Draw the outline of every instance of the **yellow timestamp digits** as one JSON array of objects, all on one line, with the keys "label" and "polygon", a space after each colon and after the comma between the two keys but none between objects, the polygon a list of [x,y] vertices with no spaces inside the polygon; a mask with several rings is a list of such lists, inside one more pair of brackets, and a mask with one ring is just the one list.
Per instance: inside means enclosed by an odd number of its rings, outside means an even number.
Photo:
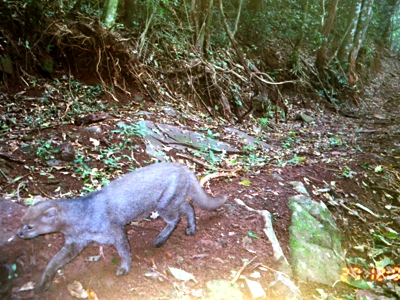
[{"label": "yellow timestamp digits", "polygon": [[359,280],[363,279],[370,280],[377,282],[391,281],[396,282],[400,282],[400,269],[399,265],[394,267],[380,267],[368,269],[363,269],[358,267],[346,268],[348,267],[343,268],[340,278],[341,281],[346,282],[351,278],[351,280]]}]

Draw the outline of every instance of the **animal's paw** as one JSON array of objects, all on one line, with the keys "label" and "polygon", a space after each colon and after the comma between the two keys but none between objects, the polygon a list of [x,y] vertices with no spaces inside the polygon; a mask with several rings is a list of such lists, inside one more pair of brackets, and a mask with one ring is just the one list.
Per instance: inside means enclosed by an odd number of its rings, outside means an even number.
[{"label": "animal's paw", "polygon": [[153,241],[153,246],[157,248],[163,246],[166,241],[166,239],[162,238],[156,238],[154,242]]},{"label": "animal's paw", "polygon": [[186,235],[194,235],[196,231],[196,229],[191,227],[187,227],[185,231]]},{"label": "animal's paw", "polygon": [[119,266],[121,267],[118,267],[116,274],[116,276],[120,276],[127,275],[129,273],[129,269],[123,268],[125,267]]},{"label": "animal's paw", "polygon": [[52,281],[53,280],[46,278],[48,277],[43,276],[43,277],[39,286],[37,289],[38,292],[43,292],[49,289],[51,285]]}]

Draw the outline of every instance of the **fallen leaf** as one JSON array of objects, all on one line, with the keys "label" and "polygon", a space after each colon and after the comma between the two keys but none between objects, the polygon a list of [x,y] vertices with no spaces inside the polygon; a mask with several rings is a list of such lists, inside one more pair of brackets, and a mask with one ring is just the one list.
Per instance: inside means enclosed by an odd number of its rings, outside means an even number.
[{"label": "fallen leaf", "polygon": [[145,277],[155,280],[157,279],[161,281],[163,281],[159,273],[158,273],[154,271],[148,271],[144,273]]},{"label": "fallen leaf", "polygon": [[250,186],[250,184],[251,184],[249,180],[243,180],[245,181],[241,181],[239,184],[246,186]]},{"label": "fallen leaf", "polygon": [[250,277],[254,279],[262,278],[261,277],[261,276],[260,272],[256,271],[254,271],[251,275],[250,273]]},{"label": "fallen leaf", "polygon": [[257,234],[254,233],[249,231],[248,234],[250,237],[255,238],[259,238]]},{"label": "fallen leaf", "polygon": [[92,142],[92,144],[96,147],[100,145],[100,141],[96,139],[92,138],[90,138],[90,142]]},{"label": "fallen leaf", "polygon": [[98,300],[98,298],[95,292],[90,288],[88,288],[88,300]]},{"label": "fallen leaf", "polygon": [[68,284],[67,288],[70,294],[75,297],[81,299],[88,298],[88,294],[86,290],[84,289],[83,288],[81,283],[77,281],[72,282],[74,283]]},{"label": "fallen leaf", "polygon": [[31,281],[26,283],[17,291],[24,291],[33,290],[35,285],[35,283]]},{"label": "fallen leaf", "polygon": [[386,119],[385,117],[379,114],[374,114],[373,116],[377,119],[383,120]]},{"label": "fallen leaf", "polygon": [[197,282],[197,281],[194,276],[194,275],[185,271],[184,270],[171,267],[169,267],[169,269],[171,273],[175,278],[179,280],[186,281],[193,280],[196,284]]}]

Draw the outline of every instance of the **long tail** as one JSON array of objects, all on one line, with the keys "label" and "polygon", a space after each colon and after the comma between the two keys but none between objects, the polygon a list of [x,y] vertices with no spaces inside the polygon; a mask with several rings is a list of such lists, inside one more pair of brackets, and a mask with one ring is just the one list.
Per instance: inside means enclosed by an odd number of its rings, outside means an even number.
[{"label": "long tail", "polygon": [[192,173],[190,177],[190,182],[189,195],[192,200],[196,204],[203,209],[208,210],[214,210],[220,207],[226,202],[228,196],[224,195],[215,197],[213,197],[207,194],[199,184],[194,174]]}]

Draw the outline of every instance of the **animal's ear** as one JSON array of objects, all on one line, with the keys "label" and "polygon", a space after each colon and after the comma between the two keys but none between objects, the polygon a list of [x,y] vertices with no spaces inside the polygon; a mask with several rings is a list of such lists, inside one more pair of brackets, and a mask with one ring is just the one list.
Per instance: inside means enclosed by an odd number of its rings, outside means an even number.
[{"label": "animal's ear", "polygon": [[59,210],[56,207],[52,207],[50,208],[44,212],[42,219],[44,222],[49,223],[50,223],[54,222],[57,218],[59,214]]}]

